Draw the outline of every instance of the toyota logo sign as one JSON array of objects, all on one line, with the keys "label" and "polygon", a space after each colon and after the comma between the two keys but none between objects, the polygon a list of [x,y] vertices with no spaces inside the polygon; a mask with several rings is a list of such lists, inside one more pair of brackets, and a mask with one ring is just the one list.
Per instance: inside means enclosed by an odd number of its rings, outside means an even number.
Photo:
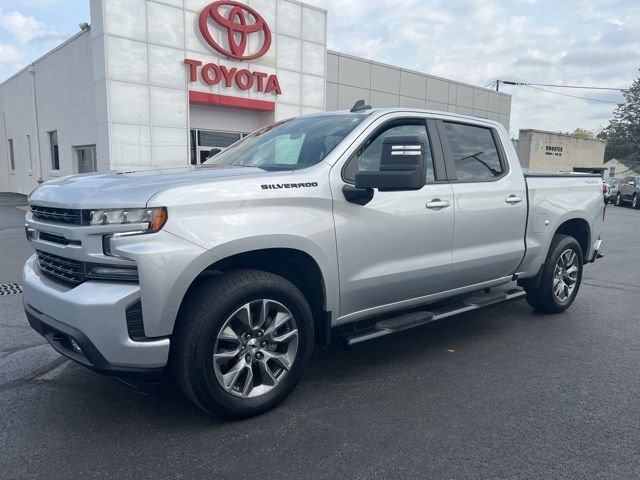
[{"label": "toyota logo sign", "polygon": [[[271,32],[267,24],[261,15],[251,7],[232,0],[220,0],[210,4],[202,10],[199,19],[199,26],[202,36],[211,47],[225,56],[239,60],[251,60],[263,56],[269,49],[271,45]],[[209,18],[227,33],[228,49],[221,45],[215,40],[210,31]],[[247,52],[249,34],[259,36],[262,31],[262,45],[256,52]]]}]

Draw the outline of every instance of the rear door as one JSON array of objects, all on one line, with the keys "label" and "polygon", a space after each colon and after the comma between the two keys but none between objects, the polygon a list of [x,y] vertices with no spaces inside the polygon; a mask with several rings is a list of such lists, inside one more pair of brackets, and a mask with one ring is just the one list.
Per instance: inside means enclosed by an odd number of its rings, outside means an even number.
[{"label": "rear door", "polygon": [[512,275],[523,258],[525,247],[524,239],[527,214],[527,201],[525,180],[520,170],[511,171],[497,131],[483,124],[475,124],[471,121],[439,121],[438,126],[454,196],[455,214],[452,267],[452,281],[455,288],[479,284]]},{"label": "rear door", "polygon": [[[433,121],[427,121],[422,115],[395,117],[383,117],[368,128],[359,141],[346,152],[347,161],[338,163],[331,173],[331,182],[334,200],[334,213],[340,282],[341,316],[353,319],[398,308],[397,303],[447,290],[450,281],[454,214],[452,189],[445,179],[444,160]],[[379,169],[383,141],[387,136],[416,135],[425,137],[429,148],[425,155],[427,184],[421,190],[407,191],[375,191],[372,199],[364,205],[348,202],[342,191],[344,186],[353,185],[356,172]]]}]

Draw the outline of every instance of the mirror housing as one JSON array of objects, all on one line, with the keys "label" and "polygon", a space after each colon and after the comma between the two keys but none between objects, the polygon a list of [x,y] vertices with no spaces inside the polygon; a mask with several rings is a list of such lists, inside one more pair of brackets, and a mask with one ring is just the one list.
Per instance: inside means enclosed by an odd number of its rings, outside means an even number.
[{"label": "mirror housing", "polygon": [[428,144],[426,137],[413,135],[409,136],[390,136],[383,140],[379,171],[366,171],[358,172],[355,177],[355,187],[363,189],[377,188],[381,191],[418,190],[424,186],[425,182],[424,164],[425,150]]}]

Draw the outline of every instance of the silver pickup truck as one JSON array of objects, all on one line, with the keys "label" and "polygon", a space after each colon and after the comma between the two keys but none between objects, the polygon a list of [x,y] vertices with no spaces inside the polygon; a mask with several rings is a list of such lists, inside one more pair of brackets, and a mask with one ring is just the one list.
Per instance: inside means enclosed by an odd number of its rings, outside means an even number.
[{"label": "silver pickup truck", "polygon": [[61,354],[139,389],[158,378],[172,377],[191,400],[209,413],[238,417],[254,415],[274,407],[294,389],[309,361],[313,347],[339,337],[351,345],[497,303],[525,298],[534,309],[549,313],[562,312],[572,304],[579,289],[584,265],[599,257],[604,210],[602,179],[591,175],[523,175],[507,131],[496,122],[454,114],[406,109],[374,109],[358,106],[350,111],[325,113],[286,120],[258,130],[200,166],[157,171],[113,172],[70,176],[46,182],[30,195],[25,231],[36,252],[24,265],[24,306],[30,324]]}]

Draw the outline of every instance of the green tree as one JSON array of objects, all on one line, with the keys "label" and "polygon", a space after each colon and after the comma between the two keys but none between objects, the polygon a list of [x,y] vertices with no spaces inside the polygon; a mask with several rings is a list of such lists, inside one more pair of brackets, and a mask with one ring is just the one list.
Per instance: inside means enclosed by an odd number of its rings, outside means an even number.
[{"label": "green tree", "polygon": [[634,169],[640,167],[640,77],[634,81],[629,89],[623,91],[625,102],[618,105],[614,112],[614,116],[607,127],[601,131],[597,138],[607,141],[605,152],[605,161],[615,158],[622,160],[629,167]]},{"label": "green tree", "polygon": [[576,136],[582,138],[588,139],[592,139],[594,138],[594,134],[592,131],[577,127],[571,134],[572,136]]}]

